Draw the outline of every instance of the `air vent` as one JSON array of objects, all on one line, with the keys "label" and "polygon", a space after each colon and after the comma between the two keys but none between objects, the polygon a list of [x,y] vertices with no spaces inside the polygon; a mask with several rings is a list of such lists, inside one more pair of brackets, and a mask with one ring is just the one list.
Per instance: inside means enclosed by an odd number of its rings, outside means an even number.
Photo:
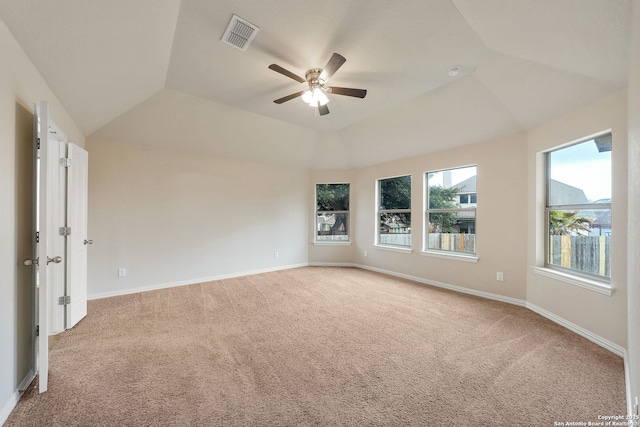
[{"label": "air vent", "polygon": [[234,14],[222,38],[222,41],[243,51],[245,51],[257,33],[260,28],[243,19],[235,15]]}]

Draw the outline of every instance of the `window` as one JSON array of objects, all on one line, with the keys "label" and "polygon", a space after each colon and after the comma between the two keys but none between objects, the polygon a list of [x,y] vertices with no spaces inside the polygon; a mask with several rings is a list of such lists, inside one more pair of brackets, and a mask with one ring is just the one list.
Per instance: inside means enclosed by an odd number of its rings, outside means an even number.
[{"label": "window", "polygon": [[378,180],[378,221],[377,244],[382,245],[395,246],[407,248],[411,248],[411,175],[403,176]]},{"label": "window", "polygon": [[476,212],[477,199],[476,186],[476,166],[459,168],[430,172],[426,173],[426,201],[425,223],[426,236],[424,246],[426,251],[443,251],[475,256]]},{"label": "window", "polygon": [[349,241],[349,183],[340,183],[338,184],[316,184],[316,235],[315,240],[318,242],[340,242]]},{"label": "window", "polygon": [[611,134],[607,133],[575,144],[552,151],[547,153],[547,192],[546,217],[548,240],[546,244],[547,257],[546,266],[584,275],[594,276],[607,280],[610,276],[611,202]]}]

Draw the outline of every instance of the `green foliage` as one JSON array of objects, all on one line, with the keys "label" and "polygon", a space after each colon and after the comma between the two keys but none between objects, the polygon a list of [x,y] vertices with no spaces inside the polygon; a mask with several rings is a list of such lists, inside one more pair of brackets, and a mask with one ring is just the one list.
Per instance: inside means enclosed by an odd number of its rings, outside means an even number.
[{"label": "green foliage", "polygon": [[380,208],[385,210],[406,209],[411,209],[411,175],[404,176],[386,179],[380,181],[381,191],[380,204]]},{"label": "green foliage", "polygon": [[549,228],[551,236],[552,235],[588,236],[593,220],[587,217],[578,216],[579,211],[572,211],[555,210],[550,211],[549,220]]},{"label": "green foliage", "polygon": [[345,211],[349,209],[349,184],[345,183],[346,184],[317,184],[316,187],[317,211]]},{"label": "green foliage", "polygon": [[[456,197],[459,191],[459,188],[444,188],[440,186],[429,186],[429,209],[446,209],[459,207],[456,202]],[[458,215],[454,212],[433,212],[429,214],[430,232],[436,231],[441,232],[447,232],[456,231],[452,228],[458,223]],[[434,230],[430,230],[432,226]]]}]

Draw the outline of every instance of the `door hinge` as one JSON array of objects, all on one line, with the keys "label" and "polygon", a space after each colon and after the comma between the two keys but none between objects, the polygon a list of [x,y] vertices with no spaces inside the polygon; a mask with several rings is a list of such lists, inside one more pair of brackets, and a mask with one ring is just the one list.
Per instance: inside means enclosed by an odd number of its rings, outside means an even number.
[{"label": "door hinge", "polygon": [[40,149],[40,138],[37,138],[37,149]]},{"label": "door hinge", "polygon": [[60,297],[59,298],[59,305],[67,305],[71,303],[71,297],[69,296],[62,296]]},{"label": "door hinge", "polygon": [[67,158],[60,158],[60,166],[67,168],[69,168],[71,165],[71,159]]},{"label": "door hinge", "polygon": [[39,325],[36,325],[36,336],[39,336]]},{"label": "door hinge", "polygon": [[36,243],[39,243],[39,232],[36,232]]},{"label": "door hinge", "polygon": [[59,230],[59,234],[62,236],[67,236],[71,235],[71,227],[60,227]]}]

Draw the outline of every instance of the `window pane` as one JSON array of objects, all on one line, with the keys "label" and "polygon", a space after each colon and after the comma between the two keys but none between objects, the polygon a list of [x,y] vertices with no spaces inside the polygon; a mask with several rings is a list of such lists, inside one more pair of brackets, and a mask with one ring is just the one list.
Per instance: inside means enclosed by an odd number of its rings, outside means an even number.
[{"label": "window pane", "polygon": [[550,210],[548,220],[549,225],[548,264],[580,271],[584,273],[610,277],[610,250],[611,228],[611,209],[591,209],[589,210]]},{"label": "window pane", "polygon": [[[468,167],[428,173],[428,193],[429,209],[443,209],[459,207],[460,203],[469,203],[469,198],[468,193],[476,193],[476,166]],[[458,192],[466,193],[461,200]]]},{"label": "window pane", "polygon": [[381,213],[379,217],[379,244],[388,245],[406,246],[411,247],[411,214],[404,212],[402,213]]},{"label": "window pane", "polygon": [[323,213],[318,213],[316,220],[317,241],[349,241],[348,228],[348,213],[329,213],[325,212]]},{"label": "window pane", "polygon": [[429,213],[428,236],[428,240],[427,249],[453,251],[467,253],[475,253],[475,212],[464,211],[462,212],[447,212]]},{"label": "window pane", "polygon": [[406,176],[384,179],[380,180],[380,209],[388,210],[401,209],[411,209],[411,175]]},{"label": "window pane", "polygon": [[344,211],[349,210],[349,186],[348,182],[343,184],[316,184],[317,211]]},{"label": "window pane", "polygon": [[610,203],[611,195],[611,135],[609,134],[590,140],[548,153],[549,166],[548,199],[549,206],[594,203]]}]

